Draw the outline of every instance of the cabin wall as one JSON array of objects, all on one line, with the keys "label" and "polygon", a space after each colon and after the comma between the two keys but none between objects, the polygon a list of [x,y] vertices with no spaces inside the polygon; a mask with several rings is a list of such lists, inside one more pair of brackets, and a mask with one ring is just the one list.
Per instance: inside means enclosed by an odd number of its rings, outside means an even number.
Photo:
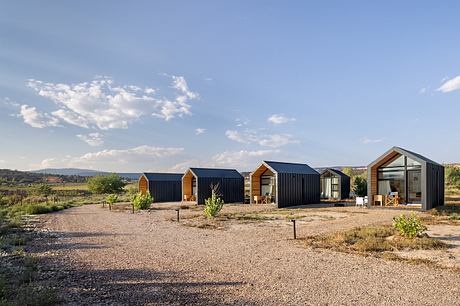
[{"label": "cabin wall", "polygon": [[182,200],[182,181],[149,181],[149,190],[154,199],[154,203],[165,202],[177,202]]},{"label": "cabin wall", "polygon": [[194,175],[189,171],[183,176],[182,181],[182,199],[180,200],[184,200],[184,196],[186,195],[188,197],[192,196],[192,179]]},{"label": "cabin wall", "polygon": [[426,172],[425,187],[424,191],[422,186],[422,192],[425,191],[426,192],[425,203],[422,203],[422,207],[425,211],[436,207],[444,205],[445,191],[445,184],[444,180],[445,178],[444,167],[439,165],[431,164],[426,163]]},{"label": "cabin wall", "polygon": [[343,201],[343,199],[348,199],[350,196],[350,192],[351,188],[350,183],[351,185],[350,178],[351,177],[339,176],[340,184],[341,185],[340,188],[340,197]]},{"label": "cabin wall", "polygon": [[277,173],[277,206],[280,208],[300,205],[320,203],[320,174],[303,174],[281,173]]},{"label": "cabin wall", "polygon": [[225,203],[244,203],[244,178],[201,178],[199,177],[197,181],[197,186],[198,190],[197,201],[198,204],[204,204],[206,199],[211,197],[212,194],[211,189],[211,185],[215,186],[219,183],[219,190],[222,197]]}]

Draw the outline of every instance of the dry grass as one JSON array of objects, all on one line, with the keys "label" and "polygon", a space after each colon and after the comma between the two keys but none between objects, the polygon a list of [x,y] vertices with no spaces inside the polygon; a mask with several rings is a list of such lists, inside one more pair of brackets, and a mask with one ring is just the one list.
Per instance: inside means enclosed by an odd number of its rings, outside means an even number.
[{"label": "dry grass", "polygon": [[390,226],[370,226],[355,228],[350,230],[328,235],[307,238],[307,244],[313,247],[330,249],[343,252],[360,254],[365,255],[375,255],[384,258],[395,258],[398,256],[390,252],[405,250],[434,250],[445,249],[449,246],[440,240],[434,239],[427,236],[418,237],[411,239],[402,237],[397,234],[397,231]]}]

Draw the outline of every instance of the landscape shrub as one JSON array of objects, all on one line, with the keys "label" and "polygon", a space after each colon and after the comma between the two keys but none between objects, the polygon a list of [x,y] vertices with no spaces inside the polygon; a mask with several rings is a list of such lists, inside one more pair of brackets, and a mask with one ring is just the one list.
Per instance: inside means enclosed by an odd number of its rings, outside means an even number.
[{"label": "landscape shrub", "polygon": [[154,200],[152,196],[151,196],[149,192],[145,192],[147,193],[139,193],[134,196],[132,200],[132,202],[134,206],[134,208],[143,210],[146,209],[150,208],[151,205]]},{"label": "landscape shrub", "polygon": [[111,209],[112,205],[118,201],[118,196],[115,194],[109,194],[111,195],[107,196],[106,200],[109,205],[109,206]]},{"label": "landscape shrub", "polygon": [[399,232],[401,236],[408,238],[414,238],[420,235],[427,230],[426,226],[422,224],[422,223],[415,213],[413,213],[409,216],[403,215],[398,216],[393,219],[393,227]]},{"label": "landscape shrub", "polygon": [[218,185],[215,187],[211,186],[212,192],[212,193],[211,197],[205,200],[205,206],[204,211],[205,215],[209,218],[214,218],[221,210],[223,208],[224,202],[220,195],[218,191]]}]

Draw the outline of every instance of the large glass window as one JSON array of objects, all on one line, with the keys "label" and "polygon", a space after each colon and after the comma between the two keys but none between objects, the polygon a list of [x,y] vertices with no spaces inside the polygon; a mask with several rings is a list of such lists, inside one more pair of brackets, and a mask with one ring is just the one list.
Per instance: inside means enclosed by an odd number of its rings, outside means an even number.
[{"label": "large glass window", "polygon": [[321,178],[321,197],[326,199],[331,198],[339,198],[339,177],[335,176],[330,173],[325,173]]},{"label": "large glass window", "polygon": [[268,198],[270,202],[275,202],[275,195],[276,181],[275,177],[271,172],[267,170],[266,172],[261,175],[261,196],[267,197]]},{"label": "large glass window", "polygon": [[399,156],[385,164],[378,169],[378,194],[384,195],[388,195],[391,193],[397,193],[400,199],[400,203],[420,203],[421,199],[421,167],[420,163],[400,154]]},{"label": "large glass window", "polygon": [[192,182],[192,194],[196,196],[197,196],[197,184],[196,179],[193,175]]}]

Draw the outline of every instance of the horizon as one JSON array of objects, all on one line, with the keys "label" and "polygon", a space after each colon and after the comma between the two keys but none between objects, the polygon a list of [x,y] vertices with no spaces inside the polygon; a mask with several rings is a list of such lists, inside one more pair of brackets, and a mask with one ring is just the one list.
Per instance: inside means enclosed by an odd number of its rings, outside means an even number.
[{"label": "horizon", "polygon": [[45,3],[16,1],[4,4],[0,16],[0,90],[0,168],[26,171],[50,168],[71,168],[124,173],[155,172],[182,172],[191,167],[234,168],[241,172],[253,169],[263,160],[305,163],[314,168],[337,167],[323,165],[367,165],[395,145],[416,152],[441,164],[459,163],[460,138],[456,116],[460,110],[460,64],[457,60],[460,48],[457,37],[459,3],[390,2],[383,4],[333,2],[329,4],[290,2],[289,6],[274,2],[224,2],[200,1],[192,3],[158,2],[115,3],[110,1],[67,3],[49,1]]}]

